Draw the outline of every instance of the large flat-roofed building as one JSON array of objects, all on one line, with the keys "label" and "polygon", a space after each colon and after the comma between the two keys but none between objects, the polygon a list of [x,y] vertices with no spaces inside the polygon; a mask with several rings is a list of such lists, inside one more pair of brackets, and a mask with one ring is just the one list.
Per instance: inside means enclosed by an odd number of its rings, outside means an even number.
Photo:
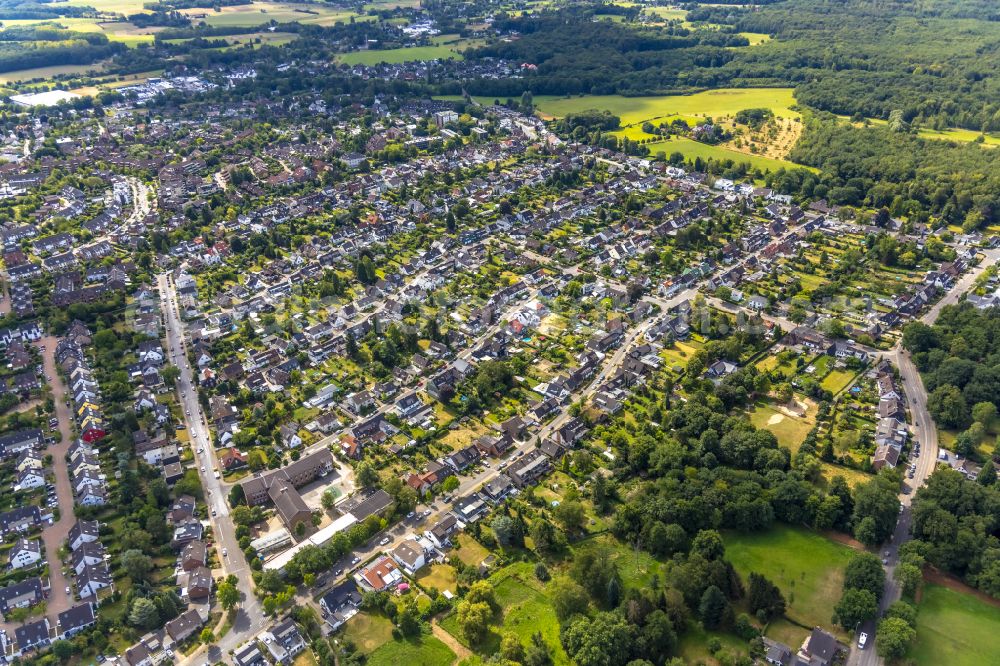
[{"label": "large flat-roofed building", "polygon": [[62,102],[74,100],[80,97],[78,94],[63,90],[58,89],[39,93],[14,95],[10,97],[10,101],[16,105],[23,107],[46,106],[53,106]]}]

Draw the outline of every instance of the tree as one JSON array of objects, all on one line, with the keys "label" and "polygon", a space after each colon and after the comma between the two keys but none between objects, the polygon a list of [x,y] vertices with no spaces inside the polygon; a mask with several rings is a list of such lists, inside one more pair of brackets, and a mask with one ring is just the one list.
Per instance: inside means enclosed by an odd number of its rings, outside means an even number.
[{"label": "tree", "polygon": [[552,523],[547,520],[543,517],[538,517],[531,523],[530,534],[536,551],[541,553],[548,552],[554,549],[557,539],[556,531]]},{"label": "tree", "polygon": [[495,591],[491,583],[486,580],[480,580],[473,583],[470,587],[465,596],[465,600],[471,603],[485,603],[494,611],[499,608],[495,595]]},{"label": "tree", "polygon": [[74,644],[67,640],[57,640],[52,645],[52,654],[56,657],[63,663],[67,663],[75,651]]},{"label": "tree", "polygon": [[995,403],[985,401],[976,403],[972,408],[971,413],[974,421],[981,424],[987,429],[991,427],[997,415],[997,408]]},{"label": "tree", "polygon": [[923,581],[922,570],[913,564],[907,563],[901,563],[895,567],[893,574],[894,579],[900,584],[903,595],[910,597],[915,596]]},{"label": "tree", "polygon": [[356,479],[359,485],[363,487],[368,488],[375,486],[379,480],[378,474],[372,465],[367,461],[363,461],[358,466],[356,472]]},{"label": "tree", "polygon": [[877,600],[874,594],[868,590],[862,589],[846,589],[834,608],[838,623],[845,629],[851,630],[861,622],[875,618],[878,609]]},{"label": "tree", "polygon": [[579,501],[573,500],[564,500],[553,509],[553,517],[559,523],[563,530],[569,533],[581,529],[585,520],[585,514],[583,506]]},{"label": "tree", "polygon": [[869,547],[881,544],[891,535],[897,522],[899,513],[898,482],[893,475],[884,473],[874,479],[857,487],[855,491],[853,516],[856,538]]},{"label": "tree", "polygon": [[506,661],[518,663],[523,663],[526,655],[525,649],[518,636],[512,632],[505,632],[501,638],[500,647],[500,656]]},{"label": "tree", "polygon": [[160,627],[160,619],[159,612],[156,605],[151,599],[140,597],[133,601],[128,617],[129,623],[138,628],[146,630],[152,630]]},{"label": "tree", "polygon": [[677,637],[672,623],[664,611],[658,609],[653,611],[646,617],[644,626],[639,633],[639,642],[641,653],[645,655],[650,659],[657,662],[675,648]]},{"label": "tree", "polygon": [[623,666],[629,662],[634,653],[635,639],[634,629],[619,612],[601,612],[592,619],[583,616],[579,616],[563,629],[561,636],[562,643],[572,661],[581,666]]},{"label": "tree", "polygon": [[862,589],[869,590],[877,599],[881,597],[885,581],[885,572],[878,557],[872,553],[862,552],[854,555],[848,563],[845,569],[843,585],[845,589]]},{"label": "tree", "polygon": [[321,503],[324,509],[328,511],[334,507],[336,500],[337,496],[335,490],[331,488],[323,492],[321,499]]},{"label": "tree", "polygon": [[983,466],[977,478],[978,484],[985,486],[990,486],[994,485],[997,479],[997,474],[995,466],[992,460],[988,460]]},{"label": "tree", "polygon": [[153,567],[153,562],[151,558],[138,550],[133,549],[122,552],[121,559],[121,564],[131,579],[135,582],[144,581]]},{"label": "tree", "polygon": [[523,662],[524,666],[548,666],[552,663],[552,659],[549,653],[549,647],[541,633],[537,631],[531,636],[531,640],[525,651]]},{"label": "tree", "polygon": [[499,515],[491,521],[490,526],[498,543],[503,546],[523,546],[523,540],[524,536],[520,524],[508,515]]},{"label": "tree", "polygon": [[700,618],[705,628],[711,630],[727,624],[732,614],[732,610],[728,601],[722,591],[715,585],[709,585],[702,594],[698,609]]},{"label": "tree", "polygon": [[552,579],[548,584],[546,590],[558,619],[563,622],[575,614],[585,614],[589,606],[589,598],[585,589],[574,580],[566,576],[559,576]]},{"label": "tree", "polygon": [[173,365],[168,365],[163,369],[162,376],[163,382],[169,386],[175,385],[180,375],[180,371],[178,367]]},{"label": "tree", "polygon": [[707,560],[714,560],[722,558],[725,553],[725,547],[721,536],[718,531],[712,530],[703,530],[698,532],[691,544],[691,552],[699,554]]},{"label": "tree", "polygon": [[779,588],[772,582],[762,575],[752,571],[748,578],[748,602],[750,611],[763,621],[768,621],[776,617],[783,615],[786,609],[786,602]]},{"label": "tree", "polygon": [[968,424],[970,416],[966,402],[961,390],[956,386],[949,384],[944,384],[934,389],[927,398],[927,408],[938,424],[948,428],[954,428],[958,429],[965,428]]},{"label": "tree", "polygon": [[240,597],[239,591],[235,585],[227,581],[218,584],[217,595],[218,600],[224,609],[228,611],[234,608],[239,601]]},{"label": "tree", "polygon": [[885,619],[879,624],[876,636],[876,648],[880,657],[889,660],[900,658],[905,655],[916,634],[915,630],[904,620],[898,617],[890,617]]},{"label": "tree", "polygon": [[457,617],[460,629],[465,637],[470,643],[477,644],[486,636],[493,613],[489,605],[483,602],[474,603],[464,600],[457,606]]},{"label": "tree", "polygon": [[202,643],[207,644],[214,642],[215,638],[212,629],[209,627],[205,627],[200,634],[200,639]]}]

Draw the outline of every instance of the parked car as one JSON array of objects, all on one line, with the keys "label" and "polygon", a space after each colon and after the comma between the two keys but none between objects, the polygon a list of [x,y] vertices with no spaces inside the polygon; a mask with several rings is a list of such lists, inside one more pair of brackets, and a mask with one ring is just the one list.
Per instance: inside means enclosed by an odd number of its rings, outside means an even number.
[{"label": "parked car", "polygon": [[858,649],[865,649],[866,645],[867,645],[868,637],[867,633],[863,632],[859,635],[858,644]]}]

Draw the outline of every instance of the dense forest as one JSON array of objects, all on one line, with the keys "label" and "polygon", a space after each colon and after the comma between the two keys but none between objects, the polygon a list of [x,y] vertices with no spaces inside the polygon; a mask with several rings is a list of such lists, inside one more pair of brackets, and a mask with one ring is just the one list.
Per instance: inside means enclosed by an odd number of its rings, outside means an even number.
[{"label": "dense forest", "polygon": [[64,17],[77,17],[96,14],[94,7],[84,6],[69,6],[64,2],[55,2],[51,0],[0,0],[0,21],[19,20],[43,20]]},{"label": "dense forest", "polygon": [[4,31],[4,41],[0,43],[0,72],[58,65],[88,65],[127,51],[127,47],[122,43],[109,41],[106,35],[99,33],[81,33],[38,28],[11,28]]},{"label": "dense forest", "polygon": [[522,36],[516,40],[498,42],[475,50],[470,56],[477,58],[492,57],[536,65],[538,71],[531,75],[527,84],[522,80],[482,80],[470,82],[469,89],[473,94],[499,96],[519,96],[527,86],[536,94],[644,94],[684,90],[694,85],[689,79],[689,73],[718,67],[735,57],[737,51],[726,47],[748,45],[747,39],[740,35],[711,30],[689,30],[678,26],[655,30],[640,30],[610,21],[593,19],[593,10],[573,9],[496,20],[493,27],[502,32],[516,32]]},{"label": "dense forest", "polygon": [[[984,149],[977,144],[924,139],[910,132],[895,131],[889,126],[856,127],[850,123],[829,118],[815,118],[806,121],[805,131],[789,157],[795,161],[822,169],[825,182],[834,184],[830,189],[817,193],[837,204],[859,205],[863,203],[873,208],[888,207],[893,214],[923,219],[930,213],[950,223],[961,225],[969,218],[972,229],[996,220],[1000,212],[1000,153]],[[808,196],[817,192],[801,192]]]},{"label": "dense forest", "polygon": [[928,408],[939,425],[952,429],[969,429],[957,438],[965,450],[959,453],[971,454],[993,425],[1000,403],[1000,313],[995,309],[979,310],[967,304],[955,307],[946,307],[933,327],[916,321],[905,328],[903,342],[921,373],[928,392]]},{"label": "dense forest", "polygon": [[904,120],[940,129],[951,126],[991,130],[1000,130],[1000,83],[993,74],[1000,66],[1000,11],[997,4],[978,0],[934,1],[921,3],[854,1],[819,3],[809,0],[787,0],[762,8],[702,7],[689,14],[688,20],[728,24],[739,30],[771,34],[778,39],[760,47],[742,50],[723,67],[727,80],[764,83],[777,80],[796,85],[796,99],[813,107],[840,114],[887,118],[893,110],[901,110]]}]

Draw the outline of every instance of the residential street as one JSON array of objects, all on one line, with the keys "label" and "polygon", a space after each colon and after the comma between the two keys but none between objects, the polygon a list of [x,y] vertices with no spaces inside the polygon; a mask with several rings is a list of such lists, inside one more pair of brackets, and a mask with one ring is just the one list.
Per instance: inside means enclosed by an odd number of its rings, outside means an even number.
[{"label": "residential street", "polygon": [[[893,576],[898,560],[898,548],[911,538],[910,527],[912,518],[911,503],[917,491],[936,468],[938,455],[938,434],[936,425],[927,408],[927,394],[917,369],[906,350],[899,344],[889,352],[884,354],[899,370],[910,416],[913,440],[921,443],[921,454],[914,460],[916,467],[914,478],[902,481],[906,491],[899,495],[902,509],[895,531],[890,542],[883,547],[879,555],[887,558],[885,587],[879,609],[880,613],[900,598],[901,591]],[[978,266],[961,277],[949,292],[944,296],[919,319],[924,323],[930,325],[934,323],[946,305],[955,304],[971,288],[978,277],[1000,257],[1000,250],[986,250],[986,258]],[[879,658],[874,647],[875,623],[869,621],[858,630],[869,634],[869,647],[864,650],[856,649],[857,635],[855,635],[850,656],[847,662],[848,666],[883,666],[884,660]]]},{"label": "residential street", "polygon": [[[74,423],[72,411],[67,404],[66,389],[55,362],[55,349],[58,339],[50,335],[42,338],[35,343],[42,356],[44,371],[52,391],[55,408],[55,414],[59,421],[60,441],[48,447],[44,452],[52,456],[60,519],[51,525],[46,525],[42,532],[45,554],[50,565],[49,574],[51,586],[46,606],[46,614],[54,627],[57,614],[67,609],[75,603],[72,593],[66,594],[66,587],[72,587],[73,581],[65,575],[58,554],[60,549],[65,543],[68,534],[75,521],[74,512],[74,498],[65,457],[70,445],[74,439]],[[0,625],[10,633],[17,623],[4,623]]]},{"label": "residential street", "polygon": [[211,648],[200,648],[179,663],[185,664],[203,662],[207,650],[210,659],[217,660],[265,628],[265,619],[257,597],[253,593],[250,570],[236,539],[234,526],[230,520],[226,494],[228,490],[214,474],[217,462],[209,428],[199,401],[193,372],[187,357],[183,328],[178,309],[176,291],[172,279],[168,283],[167,274],[158,274],[157,279],[167,336],[168,358],[181,370],[178,382],[178,399],[185,413],[184,417],[194,453],[201,448],[202,454],[195,453],[195,459],[206,494],[205,499],[208,508],[223,575],[234,574],[238,579],[238,588],[242,597],[232,629]]}]

